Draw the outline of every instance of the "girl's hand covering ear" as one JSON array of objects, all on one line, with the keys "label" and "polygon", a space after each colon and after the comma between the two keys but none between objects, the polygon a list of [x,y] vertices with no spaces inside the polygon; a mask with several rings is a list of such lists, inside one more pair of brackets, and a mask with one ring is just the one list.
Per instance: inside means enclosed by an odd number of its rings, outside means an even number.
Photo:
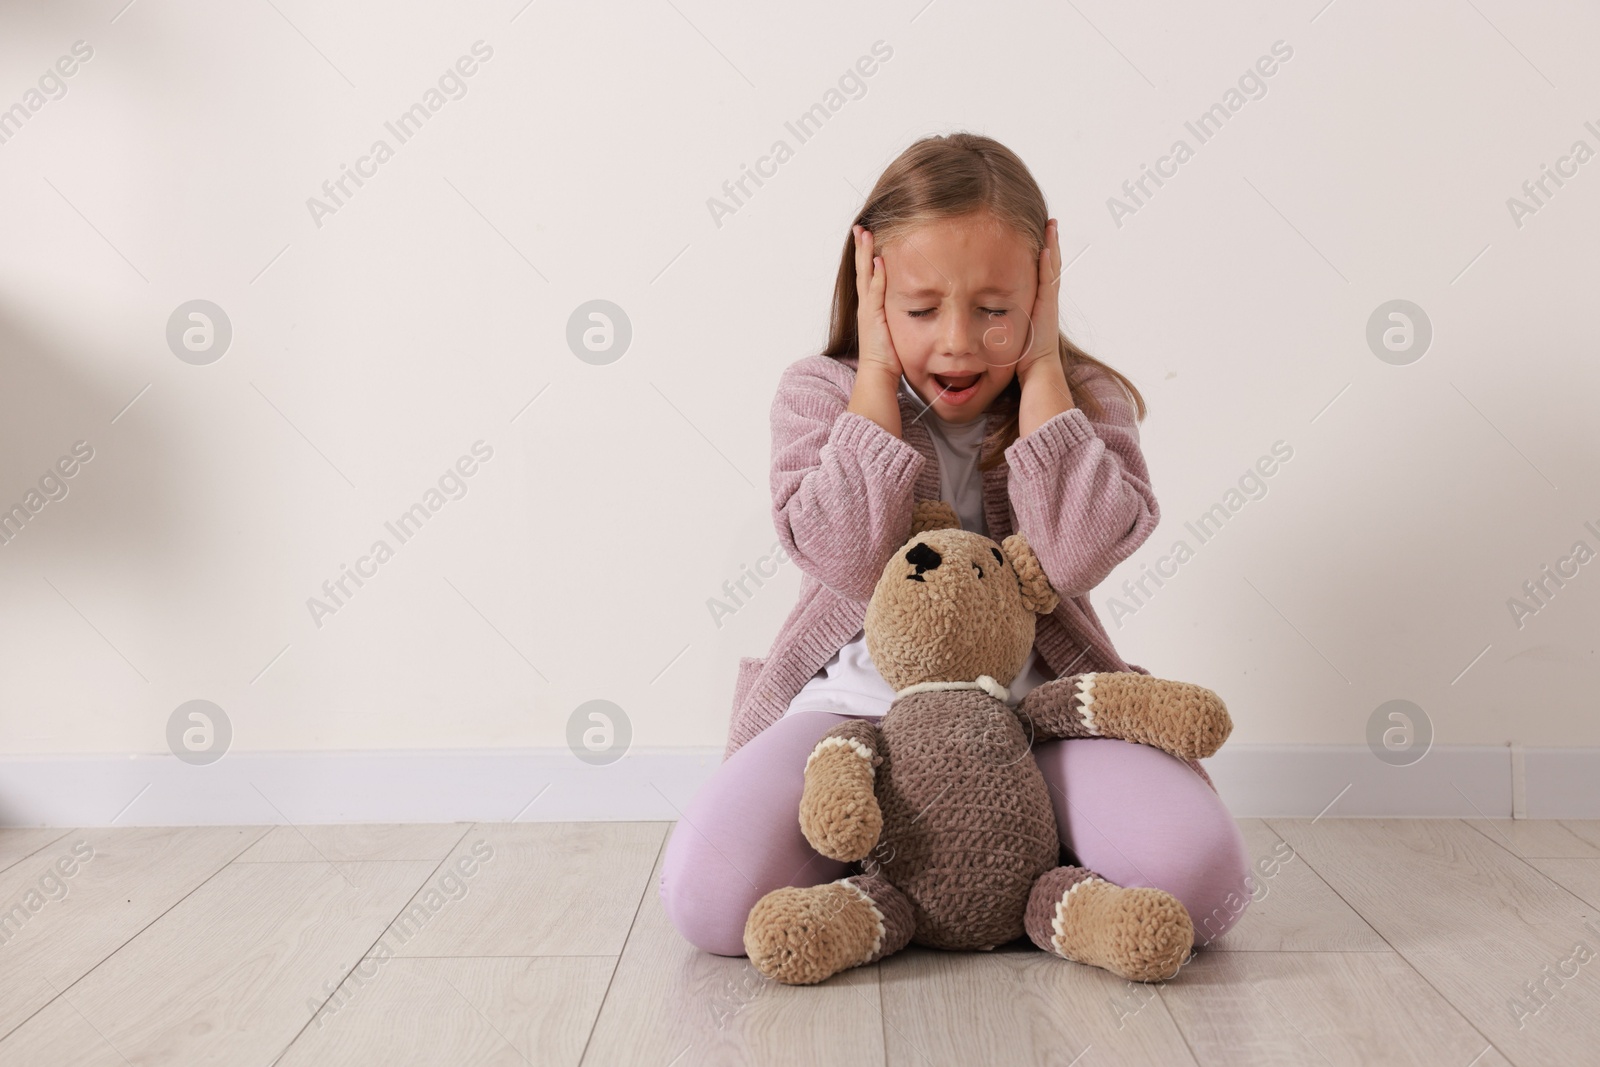
[{"label": "girl's hand covering ear", "polygon": [[1059,342],[1058,307],[1062,261],[1060,252],[1057,219],[1047,221],[1045,244],[1039,255],[1036,299],[1031,313],[1028,348],[1018,364],[1016,374],[1019,384],[1024,384],[1029,373],[1041,360],[1059,360]]},{"label": "girl's hand covering ear", "polygon": [[858,373],[874,364],[898,379],[903,371],[889,333],[885,308],[886,265],[875,255],[873,234],[858,224],[852,227],[855,241],[858,305]]}]

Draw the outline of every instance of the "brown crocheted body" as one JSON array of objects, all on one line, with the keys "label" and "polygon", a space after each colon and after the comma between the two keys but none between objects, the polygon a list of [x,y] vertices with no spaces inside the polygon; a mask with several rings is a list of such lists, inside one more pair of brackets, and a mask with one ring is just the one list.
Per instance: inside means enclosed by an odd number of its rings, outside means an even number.
[{"label": "brown crocheted body", "polygon": [[1039,875],[1057,866],[1061,847],[1048,788],[1034,760],[1026,730],[1012,708],[981,689],[951,689],[911,694],[897,699],[881,722],[884,763],[877,769],[876,794],[883,816],[882,835],[872,856],[886,878],[912,901],[916,921],[915,944],[961,950],[993,948],[1022,936],[1029,892]]}]

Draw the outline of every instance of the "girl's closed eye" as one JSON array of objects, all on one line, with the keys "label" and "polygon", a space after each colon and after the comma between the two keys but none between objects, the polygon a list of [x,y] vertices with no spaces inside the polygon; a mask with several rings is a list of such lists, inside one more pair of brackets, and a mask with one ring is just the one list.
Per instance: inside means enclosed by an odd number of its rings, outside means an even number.
[{"label": "girl's closed eye", "polygon": [[[906,313],[911,317],[916,318],[924,317],[937,309],[927,309],[911,310]],[[1002,309],[980,308],[979,310],[992,315],[1002,315],[1007,314],[1007,309]]]}]

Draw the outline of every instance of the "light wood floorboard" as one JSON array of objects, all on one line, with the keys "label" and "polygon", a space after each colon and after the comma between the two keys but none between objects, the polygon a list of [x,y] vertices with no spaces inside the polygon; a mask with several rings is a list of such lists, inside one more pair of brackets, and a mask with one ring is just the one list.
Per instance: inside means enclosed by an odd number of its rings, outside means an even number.
[{"label": "light wood floorboard", "polygon": [[1600,858],[1600,847],[1567,824],[1553,820],[1471,819],[1463,821],[1512,853],[1525,858]]},{"label": "light wood floorboard", "polygon": [[[1600,858],[1537,858],[1526,861],[1531,865],[1581,899],[1592,908],[1600,912]],[[1590,940],[1590,947],[1600,953],[1600,939]],[[1600,928],[1600,919],[1596,919],[1595,925]]]},{"label": "light wood floorboard", "polygon": [[[1238,922],[1208,946],[1211,951],[1363,951],[1389,951],[1389,945],[1261,819],[1240,819],[1240,825],[1251,861],[1252,882],[1250,902]],[[1203,932],[1212,917],[1202,917],[1197,933]]]},{"label": "light wood floorboard", "polygon": [[884,1048],[878,967],[855,968],[814,987],[795,988],[769,982],[742,957],[721,957],[695,948],[670,925],[657,892],[661,861],[658,857],[585,1055],[584,1065],[645,1064],[679,1067],[751,1064],[829,1064],[882,1065]]},{"label": "light wood floorboard", "polygon": [[[434,867],[424,861],[393,861],[344,865],[354,882],[325,863],[231,864],[160,918],[9,1037],[0,1051],[30,1065],[76,1064],[84,1043],[102,1042],[131,1064],[271,1063],[307,1024],[329,989],[337,986]],[[76,1036],[75,1047],[64,1047],[63,1036]]]},{"label": "light wood floorboard", "polygon": [[1575,835],[1600,849],[1600,820],[1562,820],[1561,825]]},{"label": "light wood floorboard", "polygon": [[[130,939],[215,874],[266,831],[265,827],[95,828],[72,832],[0,874],[0,909],[39,901],[37,909],[0,945],[0,1038],[7,1034],[124,945]],[[41,889],[41,879],[68,858],[74,873],[62,880],[65,894],[54,900]],[[80,860],[86,848],[91,859]]]},{"label": "light wood floorboard", "polygon": [[40,828],[0,828],[0,873],[17,863],[65,836],[70,830],[54,827]]},{"label": "light wood floorboard", "polygon": [[276,827],[239,857],[237,862],[312,862],[320,860],[335,863],[377,860],[422,860],[438,862],[461,840],[470,825],[466,822],[436,824],[339,824]]},{"label": "light wood floorboard", "polygon": [[[1568,1062],[1600,1043],[1600,973],[1600,960],[1592,959],[1546,1003],[1531,998],[1524,985],[1545,977],[1544,967],[1561,968],[1580,940],[1600,949],[1600,939],[1586,929],[1584,920],[1595,920],[1594,909],[1510,850],[1503,838],[1453,819],[1324,819],[1320,821],[1268,819],[1267,823],[1386,940],[1393,949],[1510,1061],[1530,1065]],[[1525,1002],[1525,1013],[1512,1009]]]},{"label": "light wood floorboard", "polygon": [[[439,887],[449,906],[442,906],[424,923],[398,922],[392,933],[398,956],[486,956],[618,955],[669,824],[664,822],[583,822],[575,823],[487,823],[474,825],[441,865],[439,878],[455,870],[464,886],[454,898],[448,886]],[[486,848],[492,858],[478,862],[473,876],[459,875],[462,860],[476,859]]]},{"label": "light wood floorboard", "polygon": [[1022,939],[987,953],[957,953],[910,946],[878,964],[889,1067],[961,1067],[973,1064],[1195,1064],[1182,1033],[1150,987],[1125,981],[1101,969],[1083,966],[1040,952],[1029,940]]},{"label": "light wood floorboard", "polygon": [[433,875],[384,932],[364,961],[289,1049],[280,1064],[513,1063],[578,1065],[646,888],[669,823],[600,822],[559,824],[480,824],[456,829],[458,840]]},{"label": "light wood floorboard", "polygon": [[1328,1064],[1337,1067],[1408,1066],[1426,1064],[1483,1067],[1503,1067],[1507,1062],[1466,1018],[1394,952],[1300,952],[1199,953],[1182,970],[1178,979],[1161,985],[1158,995],[1204,1067],[1237,1067],[1242,1064]]},{"label": "light wood floorboard", "polygon": [[348,979],[328,1009],[300,1035],[278,1063],[278,1067],[320,1067],[325,1064],[432,1067],[439,1064],[536,1064],[542,1067],[573,1067],[578,1064],[616,963],[614,957],[414,958],[389,957],[385,962],[369,961]]},{"label": "light wood floorboard", "polygon": [[[1600,955],[1578,960],[1578,943],[1600,952],[1600,821],[1321,819],[1240,820],[1254,866],[1254,897],[1239,923],[1165,983],[1137,984],[1038,952],[1025,938],[989,953],[949,953],[912,946],[874,966],[852,969],[816,987],[786,987],[766,981],[743,959],[698,951],[670,925],[657,892],[669,822],[57,830],[0,832],[0,904],[33,902],[0,938],[0,1064],[150,1065],[166,1063],[548,1065],[883,1064],[887,1067],[982,1063],[1075,1065],[1436,1064],[1464,1067],[1590,1062],[1600,1042]],[[77,843],[94,850],[54,897],[32,893]]]}]

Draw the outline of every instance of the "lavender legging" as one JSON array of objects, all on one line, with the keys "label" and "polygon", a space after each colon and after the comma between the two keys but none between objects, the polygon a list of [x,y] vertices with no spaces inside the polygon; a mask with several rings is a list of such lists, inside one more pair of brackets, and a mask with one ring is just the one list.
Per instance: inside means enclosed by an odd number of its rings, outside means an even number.
[{"label": "lavender legging", "polygon": [[[1249,862],[1241,832],[1219,796],[1184,762],[1154,747],[1108,738],[1084,738],[1041,742],[1032,753],[1049,787],[1061,840],[1078,864],[1124,887],[1156,886],[1183,902],[1194,924],[1197,948],[1230,929],[1250,902]],[[780,718],[723,761],[682,812],[667,842],[658,892],[668,919],[687,940],[708,953],[744,956],[743,932],[747,915],[758,899],[777,887],[817,885],[847,876],[854,865],[821,856],[802,835],[798,818],[806,756],[826,731],[853,716],[808,710]]]}]

